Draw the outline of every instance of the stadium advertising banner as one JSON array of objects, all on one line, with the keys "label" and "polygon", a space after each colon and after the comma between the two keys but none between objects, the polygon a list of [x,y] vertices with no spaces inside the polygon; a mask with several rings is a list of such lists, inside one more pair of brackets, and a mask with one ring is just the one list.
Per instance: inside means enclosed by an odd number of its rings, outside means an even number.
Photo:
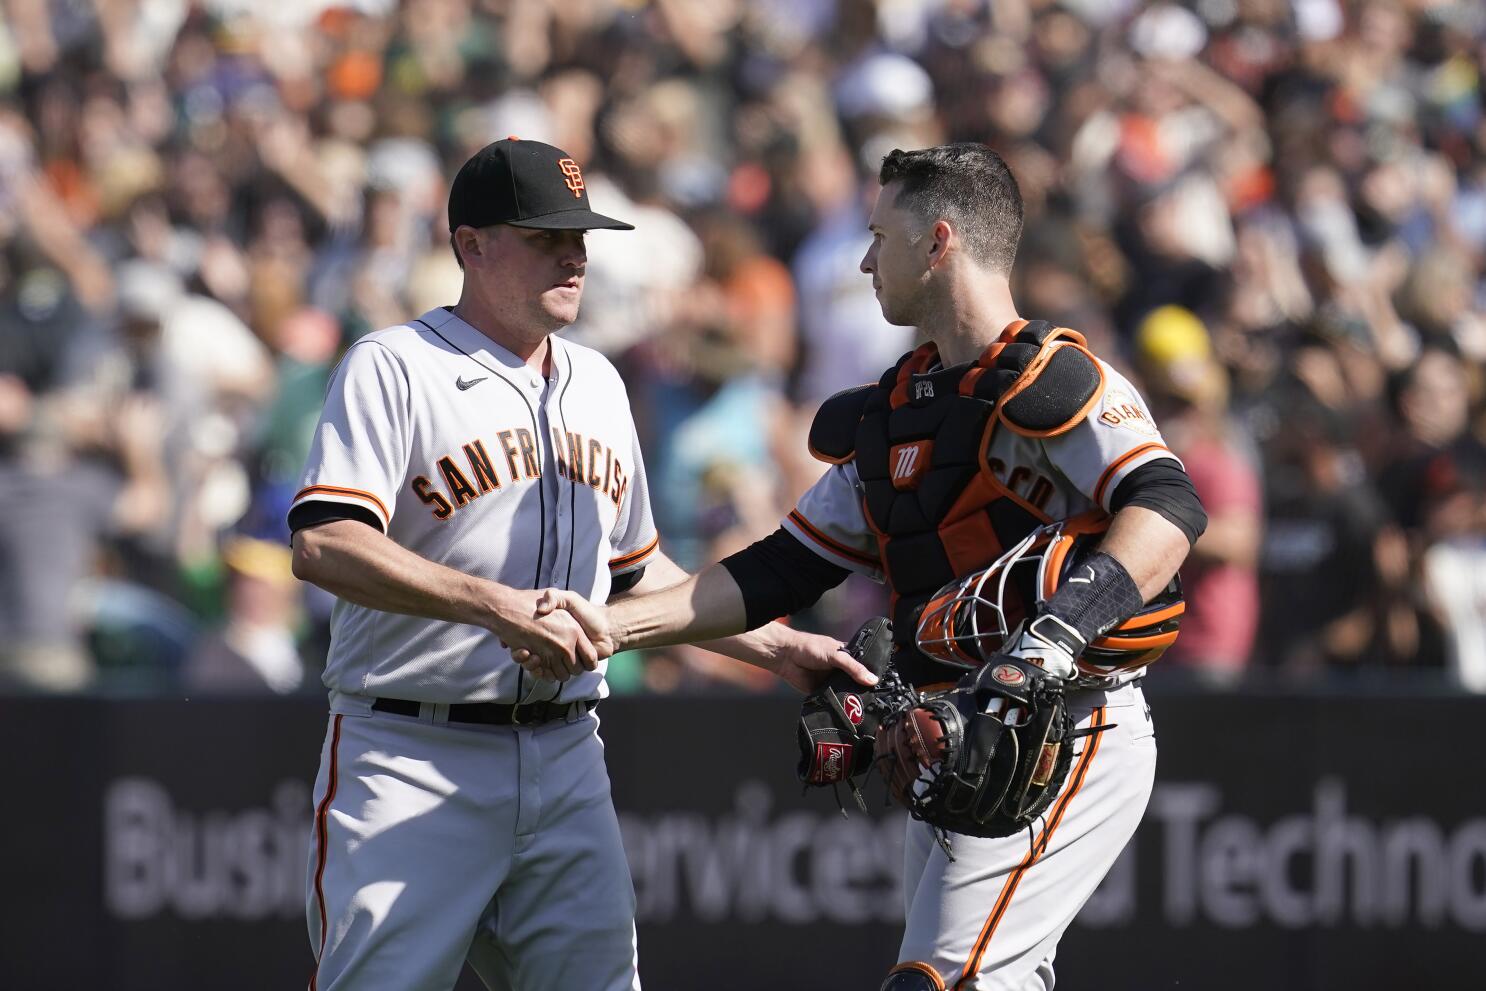
[{"label": "stadium advertising banner", "polygon": [[[1330,989],[1458,986],[1479,970],[1486,931],[1486,794],[1458,769],[1486,764],[1486,745],[1457,731],[1486,717],[1486,701],[1460,698],[1355,699],[1228,695],[1153,698],[1160,750],[1158,783],[1137,837],[1065,937],[1058,956],[1059,984],[1071,988]],[[302,904],[313,778],[325,723],[323,706],[312,700],[103,701],[18,698],[0,700],[0,733],[15,781],[2,823],[5,856],[0,907],[0,985],[10,991],[304,987],[311,964]],[[902,814],[883,807],[880,784],[867,791],[872,814],[841,815],[829,790],[802,795],[793,775],[793,706],[787,698],[621,699],[603,705],[603,731],[638,899],[643,979],[649,989],[874,989],[894,957],[901,919]]]}]

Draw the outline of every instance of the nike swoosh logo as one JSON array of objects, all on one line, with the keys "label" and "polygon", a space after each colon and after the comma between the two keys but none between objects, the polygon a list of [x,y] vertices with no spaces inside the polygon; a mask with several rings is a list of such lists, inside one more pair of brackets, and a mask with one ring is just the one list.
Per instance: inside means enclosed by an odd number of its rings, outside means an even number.
[{"label": "nike swoosh logo", "polygon": [[486,380],[489,376],[484,376],[470,380],[465,380],[461,377],[456,378],[456,385],[459,390],[463,391],[467,390],[480,383]]},{"label": "nike swoosh logo", "polygon": [[1084,566],[1089,576],[1088,578],[1080,578],[1076,577],[1068,579],[1069,583],[1076,583],[1091,584],[1094,577],[1094,573],[1092,568],[1088,566]]}]

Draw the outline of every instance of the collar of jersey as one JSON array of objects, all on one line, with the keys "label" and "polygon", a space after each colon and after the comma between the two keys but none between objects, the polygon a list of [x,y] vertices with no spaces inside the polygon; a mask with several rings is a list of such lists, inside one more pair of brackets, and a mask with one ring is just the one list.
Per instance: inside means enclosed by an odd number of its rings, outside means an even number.
[{"label": "collar of jersey", "polygon": [[[524,361],[513,353],[501,346],[446,308],[438,307],[423,314],[417,320],[431,328],[474,359],[492,370],[525,375],[531,371]],[[561,338],[554,334],[549,336],[549,344],[554,350],[554,356],[562,352]],[[552,365],[557,377],[563,363],[554,361]]]}]

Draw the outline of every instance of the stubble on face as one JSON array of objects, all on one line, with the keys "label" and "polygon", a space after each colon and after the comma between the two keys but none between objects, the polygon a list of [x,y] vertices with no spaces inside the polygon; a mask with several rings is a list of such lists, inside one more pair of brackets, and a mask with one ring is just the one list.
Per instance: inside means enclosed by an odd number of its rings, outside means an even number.
[{"label": "stubble on face", "polygon": [[863,265],[864,271],[870,268],[879,304],[885,320],[896,326],[917,326],[920,320],[926,288],[926,271],[915,271],[915,249],[922,236],[917,217],[896,207],[897,187],[889,185],[882,190],[868,223],[876,240]]},{"label": "stubble on face", "polygon": [[542,338],[573,323],[578,318],[585,279],[586,260],[581,231],[554,231],[507,227],[498,231],[492,241],[494,263],[487,285],[493,306],[506,314],[507,328],[529,343],[539,343]]},{"label": "stubble on face", "polygon": [[917,327],[922,323],[923,303],[927,288],[921,280],[896,286],[891,296],[881,294],[880,301],[885,320],[896,326]]}]

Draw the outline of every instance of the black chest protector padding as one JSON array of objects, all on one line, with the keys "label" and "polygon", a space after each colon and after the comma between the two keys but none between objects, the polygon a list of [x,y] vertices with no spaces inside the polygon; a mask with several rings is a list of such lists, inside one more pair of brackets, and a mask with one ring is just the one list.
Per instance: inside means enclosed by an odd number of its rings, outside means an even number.
[{"label": "black chest protector padding", "polygon": [[[982,469],[981,457],[989,420],[998,411],[1008,429],[1037,436],[1056,436],[1079,424],[1103,390],[1103,375],[1078,334],[1060,330],[1044,320],[1027,323],[1010,341],[1001,342],[993,360],[902,375],[905,364],[916,359],[919,367],[933,359],[920,351],[904,356],[863,400],[856,397],[854,455],[868,516],[885,535],[882,555],[895,592],[895,633],[906,675],[915,684],[944,680],[945,668],[912,648],[918,608],[943,584],[960,576],[951,562],[942,529],[950,512]],[[1043,522],[1012,500],[997,498],[983,508],[995,538],[984,548],[987,564],[998,553]],[[933,439],[929,460],[911,491],[898,491],[890,479],[890,449],[922,439]],[[978,365],[972,388],[961,391],[962,381]]]},{"label": "black chest protector padding", "polygon": [[[1015,431],[1041,436],[1062,433],[1079,423],[1103,389],[1103,376],[1094,358],[1082,347],[1055,347],[1033,373],[1035,377],[1002,405],[1003,420]],[[838,465],[855,459],[860,437],[859,425],[874,392],[891,393],[899,368],[912,354],[906,356],[878,382],[844,390],[825,400],[815,415],[809,433],[810,451],[817,459]],[[1060,329],[1048,321],[1030,321],[1000,353],[976,386],[976,397],[992,403],[1008,392],[1032,365],[1046,340]],[[906,431],[932,437],[947,413],[935,403],[921,409],[914,406],[903,420]],[[914,382],[928,381],[941,396],[952,389],[967,367],[953,366],[913,376]],[[939,435],[939,440],[957,449],[963,439],[951,434],[975,426],[975,420],[949,416],[948,435]],[[887,444],[879,453],[885,464]]]},{"label": "black chest protector padding", "polygon": [[[1015,431],[1041,435],[1053,435],[1064,432],[1079,423],[1103,390],[1104,380],[1098,364],[1084,348],[1072,346],[1059,346],[1051,350],[1029,384],[1002,404],[1001,411],[1005,421]],[[996,359],[996,371],[1004,373],[1008,371],[1019,378],[1033,362],[1046,338],[1057,330],[1047,321],[1034,321],[1021,331]]]},{"label": "black chest protector padding", "polygon": [[810,451],[817,459],[837,464],[849,461],[854,457],[858,426],[867,400],[878,386],[875,382],[839,392],[827,399],[818,410],[812,422],[808,437]]}]

